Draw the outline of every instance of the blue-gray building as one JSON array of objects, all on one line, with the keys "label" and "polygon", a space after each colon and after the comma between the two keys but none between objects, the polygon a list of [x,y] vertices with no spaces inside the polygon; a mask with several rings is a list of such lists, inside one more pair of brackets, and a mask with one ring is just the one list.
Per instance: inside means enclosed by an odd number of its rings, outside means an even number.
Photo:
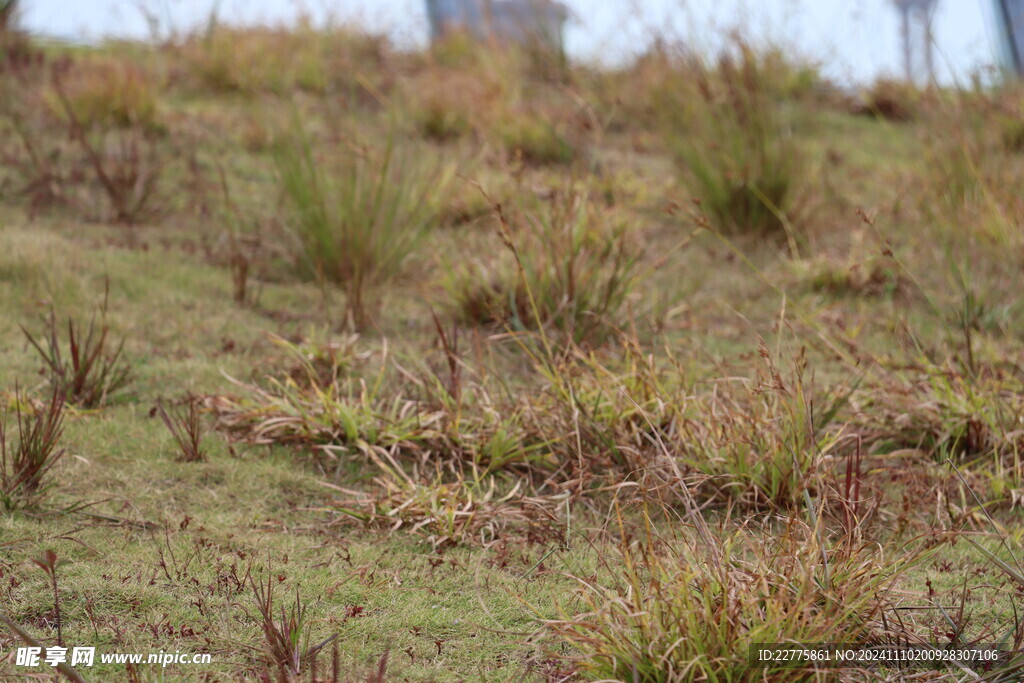
[{"label": "blue-gray building", "polygon": [[540,44],[564,53],[563,28],[569,17],[568,9],[560,3],[553,0],[426,0],[432,39],[436,40],[452,32],[465,32],[481,40],[494,39],[522,44]]},{"label": "blue-gray building", "polygon": [[1020,76],[1024,76],[1024,0],[994,0],[996,18],[999,29],[1000,44],[1003,60],[1010,70]]}]

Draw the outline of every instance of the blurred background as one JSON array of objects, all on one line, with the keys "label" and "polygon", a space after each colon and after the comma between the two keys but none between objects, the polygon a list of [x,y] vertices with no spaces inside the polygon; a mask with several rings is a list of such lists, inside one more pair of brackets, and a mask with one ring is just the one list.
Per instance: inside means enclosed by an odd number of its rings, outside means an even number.
[{"label": "blurred background", "polygon": [[[618,64],[643,51],[657,35],[710,50],[732,30],[740,29],[750,38],[778,43],[802,57],[820,63],[825,74],[841,83],[862,84],[879,77],[903,75],[904,63],[900,17],[891,0],[613,0],[563,0],[573,14],[566,30],[565,42],[570,58]],[[287,24],[304,15],[316,23],[356,23],[388,34],[398,47],[426,45],[429,35],[425,0],[76,0],[28,0],[25,4],[24,25],[35,34],[88,43],[104,37],[145,38],[189,31],[205,24],[213,15],[224,24]],[[964,83],[973,75],[990,73],[999,58],[998,0],[942,0],[935,5],[932,23],[936,80],[944,84]]]}]

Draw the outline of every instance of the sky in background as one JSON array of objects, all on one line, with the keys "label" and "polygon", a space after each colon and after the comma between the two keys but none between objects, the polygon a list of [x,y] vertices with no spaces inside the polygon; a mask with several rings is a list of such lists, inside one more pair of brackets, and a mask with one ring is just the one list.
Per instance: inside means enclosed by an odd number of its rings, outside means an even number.
[{"label": "sky in background", "polygon": [[[576,59],[614,63],[628,59],[659,33],[711,50],[729,31],[738,27],[756,39],[777,41],[802,56],[820,62],[829,75],[841,81],[866,82],[879,75],[900,73],[901,59],[897,17],[888,0],[562,0],[576,14],[566,34],[569,53]],[[424,0],[130,0],[23,0],[25,25],[36,33],[78,40],[93,40],[106,36],[145,38],[151,33],[145,15],[157,18],[160,32],[188,30],[204,23],[214,7],[224,23],[287,23],[303,11],[315,21],[359,22],[376,31],[387,31],[399,45],[425,45],[427,38]],[[966,80],[973,73],[991,66],[995,58],[992,0],[940,0],[935,29],[939,79],[947,83]]]}]

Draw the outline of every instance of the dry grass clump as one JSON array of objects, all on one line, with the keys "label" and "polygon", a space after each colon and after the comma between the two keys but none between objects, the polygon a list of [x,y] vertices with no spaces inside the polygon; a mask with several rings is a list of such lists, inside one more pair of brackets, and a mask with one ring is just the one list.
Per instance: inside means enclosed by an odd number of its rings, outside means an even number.
[{"label": "dry grass clump", "polygon": [[[303,600],[297,585],[289,609],[274,596],[274,585],[279,579],[268,569],[265,581],[249,573],[248,578],[263,638],[261,652],[265,680],[300,680],[310,671],[314,672],[309,680],[318,680],[315,675],[317,656],[326,645],[334,641],[337,636],[332,636],[317,644],[311,644],[312,621],[308,613],[310,603]],[[336,660],[332,667],[336,681],[337,667]]]},{"label": "dry grass clump", "polygon": [[853,108],[853,114],[869,116],[888,121],[905,122],[913,120],[919,117],[921,109],[925,106],[924,95],[917,87],[904,81],[886,77],[875,79],[870,87],[862,93],[860,99]]},{"label": "dry grass clump", "polygon": [[1017,120],[1004,123],[1003,140],[1005,148],[1012,153],[1019,153],[1024,152],[1024,122]]},{"label": "dry grass clump", "polygon": [[529,496],[522,492],[523,479],[514,484],[493,476],[472,479],[464,476],[434,477],[407,474],[391,459],[382,469],[383,474],[375,478],[373,489],[357,491],[331,486],[346,496],[330,502],[327,508],[341,515],[335,523],[357,521],[367,526],[395,531],[401,529],[426,535],[426,540],[435,548],[474,543],[485,545],[511,533],[536,539],[546,539],[556,536],[555,520],[564,517],[569,498],[537,495]]},{"label": "dry grass clump", "polygon": [[529,42],[521,44],[510,41],[483,41],[463,32],[451,32],[441,40],[433,42],[430,49],[430,57],[434,65],[466,71],[488,71],[501,74],[505,81],[549,83],[560,83],[569,76],[564,55],[559,54],[536,42]]},{"label": "dry grass clump", "polygon": [[172,406],[165,408],[164,403],[158,401],[155,410],[171,434],[178,448],[181,462],[201,462],[207,459],[203,444],[204,431],[198,401],[193,397],[188,397],[182,405]]},{"label": "dry grass clump", "polygon": [[893,297],[907,289],[906,277],[892,255],[883,248],[869,249],[864,242],[863,233],[859,232],[853,236],[845,258],[838,258],[827,255],[818,255],[807,260],[793,262],[793,268],[798,279],[812,290],[839,296]]},{"label": "dry grass clump", "polygon": [[307,19],[292,27],[229,27],[220,25],[214,18],[204,33],[189,36],[171,49],[183,69],[176,79],[197,89],[223,93],[237,92],[250,95],[271,93],[283,95],[299,90],[317,94],[333,93],[341,95],[366,93],[360,82],[375,82],[389,50],[385,38],[342,27],[317,28]]},{"label": "dry grass clump", "polygon": [[208,397],[207,404],[217,416],[218,426],[234,438],[253,443],[286,444],[313,449],[324,466],[343,471],[354,459],[371,464],[377,474],[370,489],[357,491],[330,485],[346,495],[328,506],[343,515],[338,521],[355,521],[374,527],[405,528],[426,534],[433,544],[440,545],[490,539],[509,528],[547,528],[564,499],[524,493],[534,473],[553,470],[557,465],[552,452],[555,437],[543,442],[531,428],[526,406],[513,401],[501,404],[481,385],[462,382],[455,342],[448,339],[449,373],[443,378],[433,370],[414,376],[383,359],[379,376],[368,382],[342,367],[350,367],[352,356],[330,356],[333,367],[325,371],[308,358],[308,346],[284,345],[301,367],[282,380],[271,376],[263,388],[248,386],[245,398]]},{"label": "dry grass clump", "polygon": [[83,129],[87,130],[137,127],[149,131],[159,131],[161,127],[159,112],[159,90],[162,84],[156,74],[124,59],[94,58],[76,61],[70,70],[62,77],[64,102],[55,95],[51,105],[58,116],[65,116],[65,105]]},{"label": "dry grass clump", "polygon": [[506,112],[495,125],[495,134],[504,148],[515,160],[534,165],[547,165],[568,164],[578,156],[579,151],[556,122],[547,119],[544,114],[537,112],[513,110]]},{"label": "dry grass clump", "polygon": [[1012,96],[1008,101],[998,93],[962,91],[951,93],[936,102],[929,123],[929,131],[925,147],[925,169],[918,202],[922,212],[928,219],[945,228],[943,235],[958,251],[982,241],[999,249],[1018,251],[1024,243],[1019,227],[1024,216],[1024,202],[1015,188],[1024,177],[1018,156],[1012,146],[1012,121],[1019,117]]},{"label": "dry grass clump", "polygon": [[416,127],[425,138],[439,142],[448,142],[472,135],[483,125],[497,99],[502,97],[504,86],[482,73],[436,67],[417,75],[408,85],[410,105]]},{"label": "dry grass clump", "polygon": [[0,129],[4,133],[0,147],[0,158],[3,162],[3,174],[0,178],[0,187],[5,194],[28,195],[31,206],[52,204],[60,200],[64,190],[63,170],[51,149],[55,146],[35,124],[38,119],[37,112],[48,112],[43,89],[39,84],[48,77],[46,62],[42,52],[30,50],[12,50],[0,60]]},{"label": "dry grass clump", "polygon": [[495,262],[463,262],[453,265],[446,286],[460,319],[471,324],[497,324],[516,330],[551,330],[564,334],[578,343],[597,343],[621,322],[620,317],[640,276],[639,250],[631,241],[627,226],[604,209],[595,205],[584,191],[568,190],[559,193],[537,213],[501,215],[501,233],[507,252]]},{"label": "dry grass clump", "polygon": [[924,361],[904,366],[892,376],[892,381],[867,387],[850,398],[854,412],[850,426],[860,434],[875,453],[911,450],[942,463],[947,459],[975,461],[991,465],[1006,459],[1016,463],[1024,444],[1019,428],[1019,416],[1024,413],[1020,378],[1004,370],[990,368],[975,374],[968,374],[950,364],[938,365]]},{"label": "dry grass clump", "polygon": [[806,493],[818,494],[828,473],[824,466],[827,459],[835,455],[842,443],[841,432],[832,422],[847,396],[842,388],[817,396],[805,382],[800,368],[788,383],[769,360],[766,375],[760,382],[733,389],[720,384],[716,392],[694,404],[684,415],[682,438],[674,441],[684,465],[708,477],[700,486],[700,494],[750,510],[770,508],[792,509],[804,506]]},{"label": "dry grass clump", "polygon": [[114,61],[96,61],[88,68],[77,68],[77,63],[68,57],[49,61],[40,53],[0,63],[0,97],[0,122],[9,142],[0,151],[18,194],[27,197],[31,212],[56,205],[68,205],[82,210],[94,218],[132,225],[161,214],[160,182],[168,160],[158,140],[154,89],[150,75]]},{"label": "dry grass clump", "polygon": [[[630,63],[620,68],[603,68],[589,71],[584,68],[574,69],[574,78],[593,103],[608,131],[642,133],[658,128],[675,108],[676,100],[694,96],[687,85],[698,82],[702,71],[714,67],[704,63],[687,48],[658,38]],[[834,88],[825,81],[816,65],[806,60],[794,59],[792,46],[760,45],[755,48],[741,36],[731,35],[728,43],[736,52],[756,54],[759,86],[769,102],[811,104],[834,96]],[[666,88],[677,91],[666,96]]]},{"label": "dry grass clump", "polygon": [[[208,399],[222,429],[246,442],[290,444],[311,449],[339,469],[355,457],[373,463],[378,473],[373,492],[344,491],[350,497],[334,507],[365,523],[423,530],[437,543],[450,543],[552,520],[563,496],[641,484],[645,490],[672,491],[687,485],[702,504],[754,511],[799,509],[807,504],[807,494],[820,495],[834,475],[824,463],[840,452],[842,430],[833,423],[846,395],[842,389],[815,397],[796,372],[794,381],[786,382],[763,349],[767,365],[761,381],[741,385],[723,381],[696,392],[678,366],[660,367],[640,352],[634,339],[620,362],[609,365],[578,349],[563,357],[546,357],[541,350],[531,361],[543,382],[526,396],[502,398],[483,381],[467,383],[460,372],[465,364],[450,333],[440,332],[448,362],[448,372],[433,370],[416,375],[398,367],[398,378],[384,364],[375,380],[361,380],[357,375],[313,370],[280,379],[270,377],[263,388],[249,386],[243,398],[221,396]],[[540,485],[545,493],[521,489]]]},{"label": "dry grass clump", "polygon": [[[567,165],[581,156],[583,137],[574,117],[582,100],[550,80],[534,68],[530,49],[507,45],[482,45],[455,35],[433,47],[435,63],[427,65],[404,82],[404,92],[410,101],[415,125],[422,135],[435,141],[446,142],[470,135],[491,142],[503,153],[503,161],[515,161],[528,166]],[[439,57],[455,47],[462,57],[449,59]]]},{"label": "dry grass clump", "polygon": [[548,366],[544,371],[547,386],[539,401],[538,412],[546,415],[545,428],[567,434],[564,459],[584,457],[587,464],[584,479],[607,485],[591,473],[600,471],[620,480],[644,481],[646,486],[673,488],[685,484],[701,504],[752,511],[799,509],[806,504],[805,492],[820,493],[833,474],[828,463],[842,451],[844,429],[838,418],[850,391],[841,385],[823,393],[804,380],[804,360],[796,359],[791,377],[785,378],[762,341],[761,352],[765,368],[753,379],[711,379],[696,385],[683,364],[673,361],[663,365],[644,355],[637,344],[627,342],[622,359],[607,364],[590,355],[578,355],[572,363],[563,361],[558,370]]},{"label": "dry grass clump", "polygon": [[848,296],[891,297],[901,290],[901,279],[897,270],[883,258],[873,258],[863,262],[842,261],[825,258],[818,258],[809,263],[804,263],[801,267],[804,271],[802,278],[812,290],[840,296]]},{"label": "dry grass clump", "polygon": [[485,46],[464,31],[452,31],[440,39],[431,41],[429,55],[432,61],[438,66],[463,70],[475,67],[488,58],[488,52]]},{"label": "dry grass clump", "polygon": [[[308,447],[339,461],[358,456],[374,459],[387,452],[389,458],[400,457],[407,463],[422,461],[454,462],[484,474],[548,459],[546,444],[530,437],[517,407],[509,404],[504,411],[493,410],[494,401],[483,387],[445,388],[426,380],[412,384],[398,380],[384,358],[379,375],[369,382],[335,368],[325,375],[306,362],[303,371],[281,379],[269,377],[265,389],[249,385],[247,398],[215,397],[208,401],[217,415],[220,428],[251,443],[286,443]],[[424,390],[432,385],[437,391]]]},{"label": "dry grass clump", "polygon": [[[922,199],[927,209],[933,207],[933,212],[943,209],[960,215],[963,210],[973,210],[993,198],[994,178],[998,176],[1001,158],[998,142],[986,122],[987,118],[981,109],[986,108],[984,103],[963,93],[947,100],[936,114],[935,126],[943,131],[940,135],[930,137],[926,152],[933,182],[931,197]],[[936,207],[935,197],[941,200]]]},{"label": "dry grass clump", "polygon": [[723,53],[716,64],[708,64],[696,57],[685,57],[675,79],[665,87],[657,105],[666,140],[684,180],[717,230],[727,234],[787,235],[792,243],[796,236],[790,233],[797,211],[806,192],[809,176],[805,155],[775,93],[770,68],[763,56],[741,41],[733,51]]},{"label": "dry grass clump", "polygon": [[750,648],[771,643],[819,643],[892,642],[891,624],[899,622],[885,616],[899,603],[895,582],[921,558],[917,549],[899,551],[865,547],[850,551],[824,537],[819,527],[792,520],[780,528],[763,528],[759,534],[743,530],[725,538],[662,536],[647,518],[647,528],[634,532],[625,528],[620,517],[622,540],[616,552],[604,561],[609,571],[604,579],[578,577],[580,607],[562,605],[563,618],[547,621],[547,626],[578,652],[578,670],[586,676],[604,680],[683,682],[697,680],[763,681],[826,680],[828,668],[760,664],[752,660]]},{"label": "dry grass clump", "polygon": [[451,105],[449,101],[441,97],[432,97],[417,111],[417,126],[424,137],[437,142],[446,142],[458,139],[468,135],[472,132],[472,125],[469,118],[465,112]]}]

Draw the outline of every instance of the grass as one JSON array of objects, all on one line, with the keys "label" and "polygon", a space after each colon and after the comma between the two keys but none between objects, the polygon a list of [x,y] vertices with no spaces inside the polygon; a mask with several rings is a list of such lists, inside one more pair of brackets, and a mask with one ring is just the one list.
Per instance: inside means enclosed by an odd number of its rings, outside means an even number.
[{"label": "grass", "polygon": [[17,431],[17,439],[9,438],[13,433],[8,424],[9,413],[5,412],[0,428],[0,504],[7,513],[37,508],[46,498],[53,486],[50,473],[66,452],[59,444],[63,429],[64,399],[59,389],[55,387],[48,402],[38,409],[30,405],[27,396],[16,391],[12,399],[14,406],[14,421]]},{"label": "grass", "polygon": [[432,168],[413,159],[412,151],[400,147],[394,132],[388,133],[381,149],[343,148],[340,160],[323,161],[314,156],[312,142],[301,128],[292,137],[284,139],[277,146],[275,157],[280,186],[290,202],[290,223],[300,245],[305,267],[319,278],[342,284],[346,295],[346,311],[357,329],[364,329],[373,319],[375,305],[369,299],[377,293],[373,289],[397,277],[402,267],[425,237],[437,215],[437,207],[444,194],[452,170],[440,165]]},{"label": "grass", "polygon": [[578,343],[599,341],[622,323],[622,315],[641,275],[639,267],[640,249],[631,242],[628,227],[592,200],[585,189],[571,189],[555,196],[537,214],[517,215],[509,220],[498,206],[502,240],[506,250],[497,263],[462,259],[449,267],[452,273],[446,287],[461,319],[467,323],[499,325],[515,330],[552,330],[564,334]]},{"label": "grass", "polygon": [[829,642],[864,643],[884,633],[886,603],[895,583],[919,559],[912,549],[890,557],[862,548],[854,555],[821,546],[815,529],[795,524],[782,529],[762,532],[776,537],[769,539],[739,533],[717,541],[713,550],[692,539],[665,540],[652,525],[638,530],[639,539],[619,547],[607,561],[621,567],[616,580],[609,586],[578,577],[585,612],[552,621],[548,625],[579,650],[584,675],[603,680],[673,681],[700,680],[822,680],[828,675],[824,669],[762,666],[750,660],[751,649],[775,643],[813,643],[826,634]]},{"label": "grass", "polygon": [[43,51],[29,47],[5,60],[0,87],[6,95],[0,118],[5,133],[19,143],[4,149],[4,162],[18,178],[18,193],[31,197],[31,206],[71,205],[97,219],[136,225],[161,214],[159,184],[168,164],[168,156],[158,141],[161,125],[158,120],[155,75],[119,61],[100,61],[78,68],[68,59],[54,59]]},{"label": "grass", "polygon": [[209,17],[205,31],[181,37],[170,46],[177,64],[184,72],[185,87],[192,91],[221,93],[230,92],[249,97],[269,93],[283,95],[295,91],[319,94],[348,94],[361,80],[371,78],[375,66],[383,57],[387,45],[384,39],[338,25],[326,31],[316,29],[307,20],[292,28],[267,26],[235,27],[222,23],[215,13]]},{"label": "grass", "polygon": [[161,402],[156,405],[156,411],[170,432],[179,450],[180,458],[183,462],[199,462],[205,459],[205,454],[202,443],[204,434],[197,401],[188,399],[183,407],[166,409]]},{"label": "grass", "polygon": [[509,115],[498,127],[498,134],[503,145],[514,158],[530,164],[566,164],[572,161],[578,153],[567,139],[549,123],[536,113],[521,113]]},{"label": "grass", "polygon": [[106,321],[106,299],[100,312],[100,324],[96,327],[96,316],[94,312],[87,329],[68,317],[66,341],[62,340],[61,327],[52,308],[45,322],[45,335],[39,340],[22,326],[22,330],[30,344],[43,360],[55,390],[69,403],[79,405],[85,408],[95,408],[104,404],[109,396],[125,388],[131,382],[131,368],[122,354],[124,344],[123,339],[116,348],[107,342],[109,330]]},{"label": "grass", "polygon": [[127,128],[138,127],[157,132],[161,126],[158,109],[159,103],[155,90],[160,87],[159,79],[148,73],[142,68],[116,60],[105,61],[84,62],[75,66],[82,71],[69,78],[61,99],[59,91],[54,104],[55,114],[73,117],[85,130],[116,127]]},{"label": "grass", "polygon": [[[1017,178],[1021,155],[1005,137],[1014,91],[906,93],[937,105],[898,123],[860,115],[817,74],[770,51],[733,46],[731,60],[690,63],[657,50],[613,72],[569,64],[545,73],[526,54],[453,42],[428,52],[400,52],[379,38],[336,30],[212,27],[205,35],[181,36],[162,46],[28,47],[45,57],[3,67],[0,124],[0,317],[15,323],[0,327],[0,396],[8,408],[0,463],[0,648],[96,646],[98,653],[209,653],[209,665],[100,663],[63,674],[92,680],[699,680],[860,680],[932,673],[874,669],[757,669],[747,657],[750,644],[770,640],[902,640],[932,644],[1024,641],[1013,605],[1021,583],[1021,309],[1017,304],[1020,205],[997,180]],[[162,162],[157,198],[127,223],[95,175],[121,134],[153,142]],[[573,146],[573,156],[542,163],[506,142],[506,123],[516,120],[555,131]],[[69,121],[39,67],[68,61],[63,86],[90,148],[67,138]],[[719,189],[708,193],[674,145],[692,145]],[[77,93],[116,92],[122,75],[133,84],[106,108]],[[749,233],[793,237],[797,259]],[[45,673],[3,658],[0,678]],[[1018,657],[979,677],[1019,678]],[[766,189],[780,179],[792,189],[769,210]],[[664,83],[678,84],[676,107],[665,108]],[[773,161],[783,149],[800,153],[793,167]]]},{"label": "grass", "polygon": [[667,88],[657,106],[667,131],[666,136],[680,170],[692,183],[694,195],[716,228],[727,234],[785,234],[793,232],[792,224],[809,176],[804,155],[778,100],[778,94],[771,86],[771,65],[749,46],[741,44],[736,48],[737,56],[725,54],[715,66],[689,60],[676,69],[671,87]]}]

